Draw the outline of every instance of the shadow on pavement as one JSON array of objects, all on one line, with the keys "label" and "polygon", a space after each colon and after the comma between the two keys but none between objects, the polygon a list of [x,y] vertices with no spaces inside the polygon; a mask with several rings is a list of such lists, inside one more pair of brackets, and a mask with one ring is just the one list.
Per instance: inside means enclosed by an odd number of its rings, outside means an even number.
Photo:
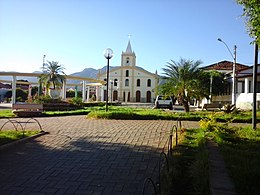
[{"label": "shadow on pavement", "polygon": [[[105,136],[100,136],[72,137],[65,135],[61,135],[49,134],[35,140],[20,145],[0,153],[0,194],[30,194],[34,193],[51,194],[62,194],[66,193],[77,194],[142,194],[143,183],[146,177],[151,177],[155,179],[158,175],[158,161],[161,150],[155,147],[147,146],[132,145],[121,143],[111,142],[111,137]],[[153,193],[148,190],[147,194]],[[147,187],[152,189],[152,186]]]}]

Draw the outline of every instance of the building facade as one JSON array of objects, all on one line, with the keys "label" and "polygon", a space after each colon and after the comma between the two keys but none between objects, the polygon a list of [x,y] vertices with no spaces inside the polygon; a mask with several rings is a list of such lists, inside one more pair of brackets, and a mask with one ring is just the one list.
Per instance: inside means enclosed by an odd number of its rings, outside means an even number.
[{"label": "building facade", "polygon": [[[157,94],[157,89],[159,80],[159,76],[157,74],[157,70],[155,73],[151,73],[140,67],[136,66],[136,57],[135,53],[132,49],[131,44],[129,39],[126,50],[121,55],[121,65],[109,71],[109,75],[108,88],[109,88],[108,95],[109,101],[130,102],[154,102]],[[97,89],[99,91],[97,94],[99,101],[105,101],[107,96],[106,86],[102,86]],[[98,79],[105,81],[107,76],[106,72],[98,73]]]},{"label": "building facade", "polygon": [[[204,102],[202,103],[219,103],[224,104],[231,103],[232,97],[232,82],[233,82],[232,78],[233,66],[233,62],[228,61],[224,60],[204,67],[202,69],[205,71],[216,71],[222,73],[226,75],[227,83],[229,85],[227,85],[224,93],[217,95],[212,96],[211,99],[212,102],[209,100],[204,99]],[[243,69],[248,68],[248,66],[243,64],[237,63],[236,64],[236,73]],[[238,91],[237,88],[238,87],[237,80],[236,81],[236,86],[235,84],[236,90],[235,89],[236,93]],[[214,80],[211,76],[211,88],[212,86],[212,82],[214,82]]]},{"label": "building facade", "polygon": [[[253,106],[253,66],[251,66],[241,70],[237,73],[237,78],[236,76],[237,81],[237,85],[236,102],[236,107],[237,107],[244,110],[251,110]],[[257,76],[256,95],[256,101],[257,109],[260,109],[260,80],[259,82],[260,76],[260,64],[258,64],[257,67],[257,73],[256,78]]]}]

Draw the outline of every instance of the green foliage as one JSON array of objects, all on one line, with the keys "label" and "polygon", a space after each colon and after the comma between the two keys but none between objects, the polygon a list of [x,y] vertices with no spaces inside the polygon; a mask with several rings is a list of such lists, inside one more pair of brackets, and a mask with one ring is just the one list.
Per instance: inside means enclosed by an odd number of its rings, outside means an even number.
[{"label": "green foliage", "polygon": [[32,97],[36,96],[38,93],[38,86],[33,86],[32,89],[31,93]]},{"label": "green foliage", "polygon": [[208,117],[204,118],[199,121],[200,127],[205,131],[213,132],[213,131],[217,130],[218,124],[215,116],[213,115],[208,115]]},{"label": "green foliage", "polygon": [[35,103],[41,104],[44,103],[60,103],[63,101],[59,98],[60,99],[53,99],[48,95],[43,95],[41,96],[36,96],[34,100],[32,101]]},{"label": "green foliage", "polygon": [[[19,88],[17,88],[16,91],[16,101],[21,102],[25,102],[27,100],[28,96],[28,92]],[[5,95],[5,98],[11,98],[12,96],[12,91],[8,91]]]},{"label": "green foliage", "polygon": [[239,110],[235,108],[237,107],[233,104],[225,104],[222,109],[225,113],[234,113],[234,112],[238,113],[239,111]]},{"label": "green foliage", "polygon": [[31,136],[39,133],[41,131],[23,131],[3,130],[5,131],[0,131],[0,145],[1,145],[17,140],[22,139],[22,138]]},{"label": "green foliage", "polygon": [[79,106],[83,106],[82,98],[78,97],[73,97],[75,98],[72,98],[69,102],[75,105]]},{"label": "green foliage", "polygon": [[260,188],[259,183],[260,167],[259,169],[260,159],[260,129],[254,130],[250,127],[243,128],[239,127],[228,127],[224,128],[220,128],[215,135],[215,139],[218,143],[224,156],[225,161],[228,168],[231,172],[232,177],[238,194],[259,194]]},{"label": "green foliage", "polygon": [[41,74],[39,78],[39,82],[44,84],[48,90],[49,89],[50,89],[51,86],[54,89],[58,88],[56,87],[61,87],[63,83],[66,79],[64,75],[65,75],[64,70],[63,72],[64,68],[57,62],[53,61],[52,62],[48,61],[48,65],[47,63],[46,65],[43,71],[44,71],[44,74]]},{"label": "green foliage", "polygon": [[[66,90],[66,97],[71,97],[71,98],[75,97],[75,91],[68,90],[67,92]],[[77,91],[77,97],[82,97],[82,91]]]},{"label": "green foliage", "polygon": [[183,135],[181,141],[178,146],[173,149],[173,157],[170,162],[170,179],[171,183],[170,190],[171,190],[169,194],[210,194],[209,192],[208,159],[208,154],[206,149],[204,146],[205,141],[204,132],[202,129],[187,129]]},{"label": "green foliage", "polygon": [[[95,109],[100,109],[100,107],[104,107],[105,106],[105,102],[84,102],[83,105],[85,107],[95,107]],[[115,103],[111,103],[108,105],[118,105]]]},{"label": "green foliage", "polygon": [[182,104],[183,104],[186,112],[189,112],[189,103],[192,97],[194,97],[199,93],[200,93],[198,89],[201,89],[200,84],[199,75],[201,74],[201,70],[197,67],[203,62],[199,61],[196,61],[188,60],[181,58],[179,62],[178,62],[171,60],[171,62],[167,63],[166,68],[163,68],[164,73],[167,77],[167,81],[162,87],[163,90],[166,91],[167,87],[170,92],[173,92],[173,94],[167,94],[169,95],[173,95],[178,98],[178,101]]},{"label": "green foliage", "polygon": [[2,109],[4,110],[0,110],[0,118],[8,118],[15,117],[15,114],[12,113],[12,110],[6,109],[7,110]]},{"label": "green foliage", "polygon": [[104,106],[102,109],[98,109],[98,111],[96,108],[92,109],[91,113],[88,114],[87,118],[94,118],[115,119],[123,119],[129,120],[127,119],[140,120],[176,120],[180,118],[180,116],[183,120],[188,119],[199,120],[201,116],[196,116],[192,114],[184,113],[182,113],[181,117],[179,114],[168,112],[158,109],[146,109],[136,108],[122,107],[110,106],[108,112],[106,112]]},{"label": "green foliage", "polygon": [[79,109],[81,110],[77,110],[63,111],[48,111],[44,112],[44,116],[50,117],[63,116],[78,115],[86,115],[90,113],[90,111],[89,110]]},{"label": "green foliage", "polygon": [[244,11],[243,15],[246,19],[249,35],[254,39],[255,39],[259,46],[260,44],[260,1],[258,0],[238,0],[236,1],[244,7]]},{"label": "green foliage", "polygon": [[28,92],[24,90],[20,89],[16,89],[16,100],[20,102],[25,102],[27,100],[28,96]]}]

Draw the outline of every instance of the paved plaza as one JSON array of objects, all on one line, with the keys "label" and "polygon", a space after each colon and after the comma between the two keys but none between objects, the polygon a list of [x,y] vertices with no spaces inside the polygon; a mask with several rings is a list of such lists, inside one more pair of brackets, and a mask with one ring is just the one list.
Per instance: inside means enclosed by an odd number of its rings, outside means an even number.
[{"label": "paved plaza", "polygon": [[[160,153],[163,149],[167,139],[167,134],[176,122],[175,121],[141,120],[96,120],[86,119],[85,116],[68,116],[64,117],[37,118],[44,130],[50,133],[0,152],[0,194],[142,194],[143,184],[145,178],[150,177],[154,178],[158,176],[158,162]],[[187,127],[197,126],[198,122],[184,122],[182,126]],[[27,128],[37,129],[37,123],[28,123]],[[6,119],[0,119],[0,125],[6,122]],[[29,119],[16,119],[20,121]]]}]

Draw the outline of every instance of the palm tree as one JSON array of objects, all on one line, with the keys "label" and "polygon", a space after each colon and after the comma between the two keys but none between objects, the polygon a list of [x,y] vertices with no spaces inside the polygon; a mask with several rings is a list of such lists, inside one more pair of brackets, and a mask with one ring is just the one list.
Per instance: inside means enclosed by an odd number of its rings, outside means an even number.
[{"label": "palm tree", "polygon": [[40,75],[40,79],[39,81],[45,85],[47,89],[50,89],[52,86],[52,89],[60,88],[62,86],[66,79],[65,77],[64,68],[63,66],[58,64],[58,62],[52,61],[53,62],[47,61],[48,62],[45,67],[43,71],[43,74]]},{"label": "palm tree", "polygon": [[177,97],[179,102],[183,105],[186,112],[189,112],[189,104],[191,97],[195,97],[202,93],[201,89],[200,87],[201,83],[199,79],[201,75],[201,71],[198,66],[202,64],[201,60],[196,61],[188,60],[181,58],[179,62],[178,62],[171,60],[172,61],[167,63],[166,68],[163,68],[164,73],[166,76],[167,81],[165,85],[169,86],[170,84],[171,88],[169,91],[172,91],[174,96]]}]

